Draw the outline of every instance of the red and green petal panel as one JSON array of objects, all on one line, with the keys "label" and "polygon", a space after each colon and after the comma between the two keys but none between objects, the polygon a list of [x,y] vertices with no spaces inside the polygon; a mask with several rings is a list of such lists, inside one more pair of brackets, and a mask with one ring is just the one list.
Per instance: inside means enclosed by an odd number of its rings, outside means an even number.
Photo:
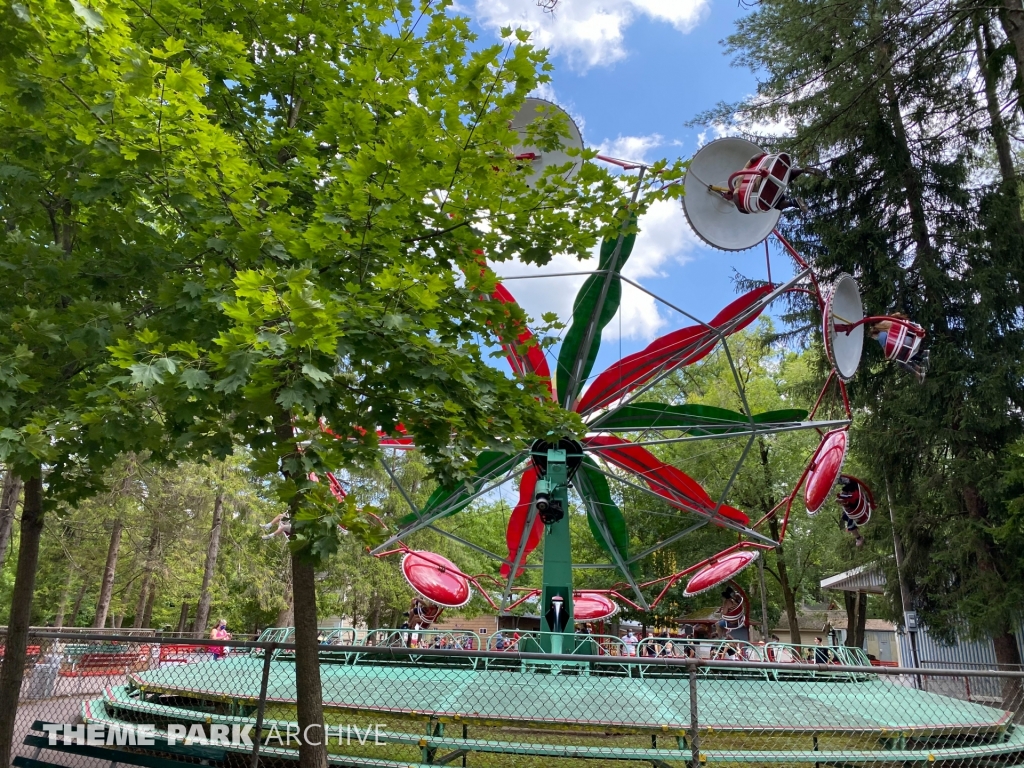
[{"label": "red and green petal panel", "polygon": [[[674,369],[695,363],[707,356],[715,347],[719,339],[718,335],[704,325],[684,327],[657,339],[640,352],[627,356],[600,374],[584,394],[576,410],[585,415],[608,405],[647,383],[656,376]],[[728,333],[734,333],[746,327],[758,317],[765,307],[758,304],[775,289],[772,285],[765,285],[743,295],[731,303],[710,321],[709,325],[717,329],[728,327]]]},{"label": "red and green petal panel", "polygon": [[[706,517],[714,517],[715,503],[701,485],[680,470],[661,461],[643,447],[610,436],[592,436],[585,441],[585,446],[604,461],[626,470],[642,478],[652,491],[663,498],[672,506],[683,511],[694,512]],[[746,526],[751,522],[744,512],[727,505],[722,505],[719,511],[721,516],[735,523]]]}]

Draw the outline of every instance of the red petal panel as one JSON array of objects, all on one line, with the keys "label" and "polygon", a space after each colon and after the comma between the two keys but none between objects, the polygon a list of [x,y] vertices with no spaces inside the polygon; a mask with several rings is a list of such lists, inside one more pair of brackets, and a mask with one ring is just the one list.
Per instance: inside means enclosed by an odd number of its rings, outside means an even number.
[{"label": "red petal panel", "polygon": [[[710,324],[716,327],[720,327],[731,322],[746,311],[758,301],[772,293],[775,289],[775,285],[767,284],[745,293],[729,304],[711,320]],[[747,317],[730,332],[735,332],[746,328],[759,316],[760,312]]]},{"label": "red petal panel", "polygon": [[646,348],[615,363],[598,376],[583,395],[577,407],[578,412],[585,415],[606,405],[645,383],[653,373],[658,371],[676,355],[680,365],[692,363],[707,355],[713,347],[713,336],[702,326],[689,326],[657,339]]},{"label": "red petal panel", "polygon": [[848,442],[848,434],[845,429],[831,431],[826,434],[810,462],[804,490],[805,506],[810,515],[816,514],[828,499],[839,477],[846,454]]},{"label": "red petal panel", "polygon": [[[586,439],[586,446],[599,446],[605,449],[594,452],[603,459],[642,477],[652,491],[663,497],[672,506],[685,511],[690,511],[709,516],[714,513],[715,503],[701,485],[680,470],[661,461],[644,448],[611,436],[595,436]],[[722,516],[742,525],[749,525],[749,517],[741,511],[723,504],[719,512]]]},{"label": "red petal panel", "polygon": [[403,574],[414,590],[426,599],[445,607],[458,608],[467,604],[471,597],[471,589],[467,578],[459,572],[458,567],[446,558],[433,552],[411,550],[403,556],[401,566]]},{"label": "red petal panel", "polygon": [[[527,347],[524,355],[520,354],[514,345],[504,344],[502,346],[506,353],[507,358],[514,372],[519,375],[535,374],[547,380],[548,388],[551,392],[551,376],[549,367],[543,351],[536,344]],[[515,299],[505,287],[499,283],[491,297],[504,304],[516,304]],[[516,339],[520,345],[526,344],[534,338],[533,332],[526,328]]]},{"label": "red petal panel", "polygon": [[[518,551],[533,500],[537,479],[537,471],[532,465],[522,476],[520,484],[520,498],[510,517],[506,534],[506,540],[509,554],[508,559],[513,562]],[[524,563],[528,555],[538,546],[543,528],[539,515],[537,516],[527,538],[523,556],[519,562]],[[503,564],[500,571],[502,576],[507,578],[512,570],[509,564]],[[518,578],[522,573],[524,569],[520,568],[517,573]]]},{"label": "red petal panel", "polygon": [[[644,384],[659,373],[697,362],[710,353],[717,342],[717,337],[704,326],[688,326],[657,339],[642,351],[629,356],[614,364],[596,378],[580,400],[577,411],[586,415],[611,403]],[[772,285],[765,285],[743,295],[729,304],[710,321],[711,326],[719,328],[732,322],[774,289]],[[730,333],[743,329],[756,319],[760,312],[756,312],[743,319]]]}]

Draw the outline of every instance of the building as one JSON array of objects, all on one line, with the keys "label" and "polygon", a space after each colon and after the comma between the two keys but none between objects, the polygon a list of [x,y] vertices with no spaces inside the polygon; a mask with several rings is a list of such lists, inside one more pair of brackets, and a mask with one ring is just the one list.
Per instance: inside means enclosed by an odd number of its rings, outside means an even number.
[{"label": "building", "polygon": [[[908,613],[907,618],[908,627],[893,627],[898,651],[894,658],[901,666],[943,668],[962,665],[991,668],[997,666],[995,650],[991,639],[970,640],[959,638],[952,644],[947,644],[931,636],[926,627],[917,623],[915,613]],[[858,592],[862,594],[884,594],[886,585],[885,574],[877,563],[870,563],[820,581],[821,589],[845,592]],[[1024,624],[1015,632],[1018,648],[1024,657]],[[845,611],[843,615],[843,627],[845,631]],[[885,657],[875,654],[880,659]],[[867,648],[869,654],[874,652]]]},{"label": "building", "polygon": [[[865,623],[864,642],[863,647],[870,658],[902,666],[897,635],[897,627],[894,623],[880,619],[867,619]],[[848,618],[845,610],[828,611],[828,623],[833,645],[845,645],[847,637],[847,624]]]}]

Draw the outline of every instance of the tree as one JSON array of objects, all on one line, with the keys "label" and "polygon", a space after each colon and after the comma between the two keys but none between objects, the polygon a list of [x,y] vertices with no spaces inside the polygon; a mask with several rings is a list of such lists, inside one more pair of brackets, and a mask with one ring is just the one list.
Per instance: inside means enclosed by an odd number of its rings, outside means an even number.
[{"label": "tree", "polygon": [[[784,230],[826,278],[844,270],[858,277],[869,314],[902,311],[926,327],[933,367],[920,388],[893,366],[882,364],[871,342],[851,391],[862,416],[854,427],[854,449],[875,488],[890,487],[916,607],[933,632],[950,636],[960,632],[993,637],[999,662],[1021,663],[1012,631],[1021,617],[1024,559],[1002,534],[1010,520],[1002,477],[1022,431],[1019,351],[1023,342],[1021,280],[1024,266],[1015,160],[1005,152],[1006,121],[1016,124],[1002,62],[1010,40],[998,38],[993,20],[1008,24],[1019,12],[944,4],[916,7],[881,1],[854,7],[826,0],[805,4],[771,0],[743,19],[729,42],[740,61],[764,72],[756,99],[739,107],[744,118],[780,120],[794,129],[780,141],[807,162],[826,164],[829,175],[806,186],[811,216],[787,222]],[[999,183],[978,169],[991,165]]]},{"label": "tree", "polygon": [[0,571],[2,571],[14,527],[16,507],[21,493],[21,479],[9,470],[4,475],[2,494],[0,498]]},{"label": "tree", "polygon": [[[458,457],[525,435],[575,431],[577,425],[537,398],[540,387],[513,382],[489,366],[477,339],[523,317],[480,297],[493,291],[496,277],[480,261],[519,256],[542,264],[554,251],[582,255],[619,223],[619,188],[607,174],[586,163],[571,183],[553,171],[539,187],[531,189],[510,150],[518,138],[507,126],[526,94],[546,79],[542,54],[527,45],[510,43],[474,49],[466,21],[436,6],[226,3],[203,4],[183,24],[175,2],[159,2],[143,12],[129,4],[116,7],[132,24],[92,37],[88,47],[120,61],[126,46],[147,63],[131,76],[146,95],[158,92],[174,101],[153,112],[185,116],[201,159],[185,181],[153,191],[176,221],[167,223],[183,267],[169,274],[137,334],[118,340],[115,363],[131,380],[111,380],[109,398],[124,392],[155,397],[175,444],[220,456],[236,441],[252,449],[254,472],[279,478],[278,490],[293,523],[292,556],[299,725],[322,725],[316,638],[315,568],[338,549],[338,523],[363,536],[372,532],[353,504],[338,505],[325,487],[309,477],[372,457],[378,428],[409,431],[442,479],[458,480],[465,472]],[[324,766],[325,752],[305,743],[300,750],[303,765]],[[559,125],[552,120],[536,136],[542,148],[558,144]]]},{"label": "tree", "polygon": [[102,575],[99,595],[93,624],[93,628],[102,628],[106,626],[120,549],[123,524],[120,519],[114,519],[111,524],[110,540],[105,564]]},{"label": "tree", "polygon": [[[109,356],[107,348],[145,308],[154,279],[177,267],[175,248],[160,229],[162,212],[151,191],[182,167],[175,159],[191,157],[195,147],[162,142],[162,131],[181,121],[172,114],[159,124],[152,116],[168,101],[169,94],[142,96],[130,75],[148,67],[148,57],[127,57],[115,38],[105,53],[94,47],[88,55],[81,42],[119,36],[128,27],[115,12],[105,19],[95,9],[30,2],[4,6],[0,31],[0,179],[0,266],[8,277],[0,287],[0,462],[24,483],[18,557],[6,639],[5,663],[0,671],[0,766],[8,766],[24,660],[44,516],[62,502],[72,504],[101,488],[106,468],[122,453],[160,447],[162,432],[153,428],[144,404],[105,398],[95,390],[97,366]],[[133,124],[130,113],[146,116]],[[116,103],[127,111],[111,112]]]},{"label": "tree", "polygon": [[[204,636],[209,617],[211,598],[211,586],[216,569],[219,552],[224,510],[224,488],[219,484],[213,506],[212,522],[205,562],[202,585],[200,589],[200,596],[196,612],[195,629],[198,637]],[[222,469],[221,479],[223,483],[224,475]]]}]

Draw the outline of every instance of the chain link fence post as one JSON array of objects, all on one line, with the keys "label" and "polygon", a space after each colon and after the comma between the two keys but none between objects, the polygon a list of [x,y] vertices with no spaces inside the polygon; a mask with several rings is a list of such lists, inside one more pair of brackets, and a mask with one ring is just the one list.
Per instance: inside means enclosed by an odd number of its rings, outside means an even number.
[{"label": "chain link fence post", "polygon": [[690,718],[690,741],[692,768],[699,768],[700,762],[699,725],[697,685],[697,662],[690,662],[689,667]]},{"label": "chain link fence post", "polygon": [[271,663],[278,643],[271,643],[264,647],[264,653],[260,693],[257,709],[253,738],[253,746],[251,768],[259,768],[259,753],[269,681]]}]

